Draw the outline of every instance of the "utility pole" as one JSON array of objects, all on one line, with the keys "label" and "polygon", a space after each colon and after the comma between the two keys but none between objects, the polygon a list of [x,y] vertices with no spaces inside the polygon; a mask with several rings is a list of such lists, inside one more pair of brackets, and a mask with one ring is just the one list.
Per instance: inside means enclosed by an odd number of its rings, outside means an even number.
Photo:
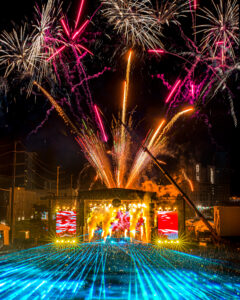
[{"label": "utility pole", "polygon": [[72,191],[73,185],[73,174],[71,174],[71,197],[73,195]]},{"label": "utility pole", "polygon": [[12,183],[11,199],[10,206],[10,240],[13,245],[14,235],[14,208],[15,196],[15,192],[16,174],[16,156],[17,150],[16,152],[17,143],[18,142],[14,141],[13,162],[13,166]]},{"label": "utility pole", "polygon": [[57,166],[57,180],[56,193],[57,198],[59,194],[59,172],[60,166]]}]

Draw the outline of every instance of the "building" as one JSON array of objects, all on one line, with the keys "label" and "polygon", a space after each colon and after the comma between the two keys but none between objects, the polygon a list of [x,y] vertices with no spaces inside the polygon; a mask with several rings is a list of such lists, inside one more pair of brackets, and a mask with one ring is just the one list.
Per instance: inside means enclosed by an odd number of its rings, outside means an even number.
[{"label": "building", "polygon": [[221,205],[229,202],[230,194],[230,170],[225,153],[216,153],[212,163],[204,163],[200,161],[195,160],[191,160],[186,164],[181,164],[181,169],[184,170],[185,176],[184,190],[197,206],[204,206],[211,207],[215,205]]}]

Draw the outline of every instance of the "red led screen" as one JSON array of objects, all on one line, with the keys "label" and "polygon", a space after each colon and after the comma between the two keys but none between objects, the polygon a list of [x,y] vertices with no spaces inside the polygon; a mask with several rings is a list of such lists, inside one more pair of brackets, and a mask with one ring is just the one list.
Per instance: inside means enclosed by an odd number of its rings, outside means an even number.
[{"label": "red led screen", "polygon": [[76,234],[76,212],[74,211],[58,211],[56,214],[56,234],[59,236],[71,236]]},{"label": "red led screen", "polygon": [[159,235],[163,236],[169,239],[177,239],[178,237],[178,212],[174,211],[160,211],[162,212],[158,212],[158,231]]}]

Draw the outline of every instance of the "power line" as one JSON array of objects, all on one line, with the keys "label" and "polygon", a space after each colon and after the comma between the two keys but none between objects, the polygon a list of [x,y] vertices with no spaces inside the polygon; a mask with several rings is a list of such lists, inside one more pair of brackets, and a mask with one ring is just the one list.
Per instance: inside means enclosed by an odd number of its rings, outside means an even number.
[{"label": "power line", "polygon": [[15,151],[10,151],[0,154],[0,157],[7,155],[14,152]]},{"label": "power line", "polygon": [[[35,156],[33,156],[32,159],[36,161],[35,162],[37,161],[37,165],[38,164],[44,169],[48,171],[48,172],[53,174],[56,175],[56,171],[52,171],[51,169],[51,171],[48,169],[49,165],[48,165],[37,157]],[[34,152],[26,152],[26,154],[30,156],[32,153],[36,153]],[[65,173],[65,171],[60,171],[60,175],[62,173]],[[43,165],[46,167],[41,166]]]},{"label": "power line", "polygon": [[9,145],[9,147],[13,145],[11,144],[3,144],[5,145],[0,145],[1,148],[8,147]]}]

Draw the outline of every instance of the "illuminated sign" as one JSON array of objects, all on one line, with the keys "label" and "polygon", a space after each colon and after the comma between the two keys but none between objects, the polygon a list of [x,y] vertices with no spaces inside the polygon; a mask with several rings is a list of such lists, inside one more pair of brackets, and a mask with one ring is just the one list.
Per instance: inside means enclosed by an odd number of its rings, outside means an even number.
[{"label": "illuminated sign", "polygon": [[196,164],[196,180],[199,181],[200,181],[200,165],[198,164]]},{"label": "illuminated sign", "polygon": [[58,211],[56,214],[56,232],[57,236],[63,237],[64,236],[72,236],[76,234],[76,212],[74,211]]},{"label": "illuminated sign", "polygon": [[178,212],[176,211],[159,211],[158,214],[158,231],[159,235],[165,237],[169,239],[177,239],[178,237]]},{"label": "illuminated sign", "polygon": [[214,176],[214,170],[211,166],[210,171],[210,183],[213,184],[215,183]]}]

